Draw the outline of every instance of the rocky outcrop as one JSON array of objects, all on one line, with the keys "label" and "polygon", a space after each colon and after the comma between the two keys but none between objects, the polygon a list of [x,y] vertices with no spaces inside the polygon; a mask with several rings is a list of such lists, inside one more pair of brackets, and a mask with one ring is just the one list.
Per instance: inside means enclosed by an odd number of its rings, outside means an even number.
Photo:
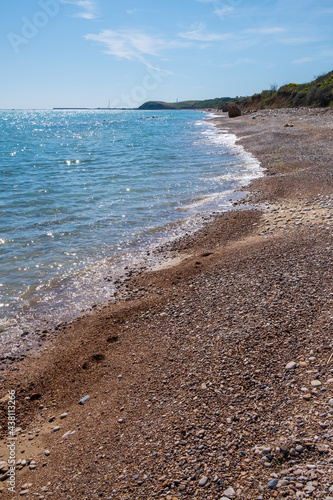
[{"label": "rocky outcrop", "polygon": [[242,112],[240,107],[234,102],[232,102],[227,104],[226,109],[227,109],[229,118],[233,118],[236,117],[241,116]]}]

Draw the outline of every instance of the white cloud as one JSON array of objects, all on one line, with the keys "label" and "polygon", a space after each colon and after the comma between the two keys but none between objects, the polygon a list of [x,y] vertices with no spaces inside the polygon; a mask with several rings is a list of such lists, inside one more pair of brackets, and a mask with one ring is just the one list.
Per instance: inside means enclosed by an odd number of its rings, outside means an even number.
[{"label": "white cloud", "polygon": [[214,10],[214,14],[215,14],[220,17],[224,17],[224,16],[232,14],[235,12],[235,8],[231,6],[221,6],[223,7],[218,7]]},{"label": "white cloud", "polygon": [[286,31],[286,29],[282,27],[264,27],[262,28],[257,28],[245,30],[246,33],[258,34],[263,35],[272,35],[282,33]]},{"label": "white cloud", "polygon": [[311,37],[287,37],[289,38],[284,38],[280,40],[283,43],[290,45],[297,45],[307,43],[311,43],[319,41]]},{"label": "white cloud", "polygon": [[100,43],[105,46],[105,52],[120,58],[129,59],[127,60],[139,59],[143,54],[150,55],[157,55],[157,47],[163,44],[161,40],[149,36],[143,33],[129,30],[104,30],[98,34],[89,34],[84,37],[88,40],[92,40]]},{"label": "white cloud", "polygon": [[257,64],[257,62],[255,60],[247,58],[242,58],[231,62],[225,63],[221,63],[220,62],[219,67],[227,68],[236,67],[240,65],[249,64]]},{"label": "white cloud", "polygon": [[133,9],[130,9],[126,10],[126,14],[132,15],[136,13],[138,10],[137,8]]},{"label": "white cloud", "polygon": [[166,41],[160,38],[152,36],[137,30],[129,30],[104,30],[97,34],[89,34],[85,36],[85,39],[97,42],[104,46],[105,53],[112,55],[120,59],[124,59],[134,61],[140,61],[148,67],[160,71],[169,73],[169,72],[153,66],[146,58],[148,56],[157,57],[162,50],[171,49],[187,46],[183,41]]},{"label": "white cloud", "polygon": [[230,38],[231,35],[228,34],[210,33],[205,32],[205,27],[203,23],[197,23],[191,26],[192,30],[185,32],[179,34],[180,37],[189,40],[204,42],[212,42],[225,40]]},{"label": "white cloud", "polygon": [[315,60],[315,59],[308,57],[304,57],[293,61],[293,63],[298,64],[303,64],[311,62]]},{"label": "white cloud", "polygon": [[82,9],[82,11],[75,13],[72,17],[87,19],[94,19],[97,17],[96,12],[96,8],[95,3],[91,0],[62,0],[62,3],[69,4],[76,6]]}]

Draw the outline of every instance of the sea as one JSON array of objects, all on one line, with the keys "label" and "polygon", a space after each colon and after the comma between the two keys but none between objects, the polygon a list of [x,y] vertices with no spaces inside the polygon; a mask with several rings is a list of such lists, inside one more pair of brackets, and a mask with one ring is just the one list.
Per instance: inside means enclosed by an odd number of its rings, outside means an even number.
[{"label": "sea", "polygon": [[72,319],[93,305],[104,303],[113,298],[115,290],[114,281],[130,267],[151,264],[155,249],[163,243],[195,230],[202,225],[205,217],[212,212],[228,210],[237,196],[237,191],[264,173],[259,162],[238,144],[235,136],[215,126],[209,119],[213,115],[198,111],[82,110],[1,110],[0,115],[0,333],[24,330]]}]

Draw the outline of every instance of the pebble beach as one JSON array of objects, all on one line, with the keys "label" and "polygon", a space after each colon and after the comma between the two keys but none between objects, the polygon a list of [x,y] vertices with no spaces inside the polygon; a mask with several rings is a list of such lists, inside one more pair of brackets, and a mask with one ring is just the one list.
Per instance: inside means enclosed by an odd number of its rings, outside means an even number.
[{"label": "pebble beach", "polygon": [[[116,300],[93,308],[69,323],[59,323],[54,330],[32,332],[29,349],[1,360],[0,381],[0,498],[73,499],[149,499],[251,500],[311,498],[333,500],[333,344],[332,333],[333,113],[332,109],[303,109],[255,111],[230,120],[223,112],[212,119],[217,128],[236,134],[239,143],[259,160],[266,173],[244,189],[244,197],[234,203],[233,211],[211,214],[200,229],[160,248],[161,264],[150,269],[129,269],[125,278],[119,282]],[[9,492],[8,441],[8,391],[14,391],[16,400],[16,493]]]}]

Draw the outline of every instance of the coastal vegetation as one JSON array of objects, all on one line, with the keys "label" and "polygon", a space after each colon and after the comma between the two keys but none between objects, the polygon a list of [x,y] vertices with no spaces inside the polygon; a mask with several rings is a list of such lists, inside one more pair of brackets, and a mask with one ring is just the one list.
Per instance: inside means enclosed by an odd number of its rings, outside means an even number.
[{"label": "coastal vegetation", "polygon": [[226,111],[230,102],[234,102],[243,110],[269,109],[284,108],[315,107],[333,107],[333,70],[326,74],[319,76],[310,82],[301,84],[295,83],[289,83],[278,88],[273,84],[269,90],[264,90],[251,96],[243,97],[225,97],[203,100],[191,100],[171,103],[160,101],[148,101],[139,107],[140,110],[161,110],[202,109],[217,108]]},{"label": "coastal vegetation", "polygon": [[282,86],[278,89],[274,86],[269,90],[264,90],[260,93],[247,97],[236,98],[235,101],[243,110],[256,109],[294,108],[305,107],[333,107],[333,71],[316,78],[311,82],[302,84],[290,83]]},{"label": "coastal vegetation", "polygon": [[186,101],[174,102],[170,103],[161,101],[150,101],[146,102],[137,109],[144,110],[171,110],[200,109],[219,108],[228,102],[234,99],[230,97],[222,97],[218,98],[203,100],[190,100]]}]

